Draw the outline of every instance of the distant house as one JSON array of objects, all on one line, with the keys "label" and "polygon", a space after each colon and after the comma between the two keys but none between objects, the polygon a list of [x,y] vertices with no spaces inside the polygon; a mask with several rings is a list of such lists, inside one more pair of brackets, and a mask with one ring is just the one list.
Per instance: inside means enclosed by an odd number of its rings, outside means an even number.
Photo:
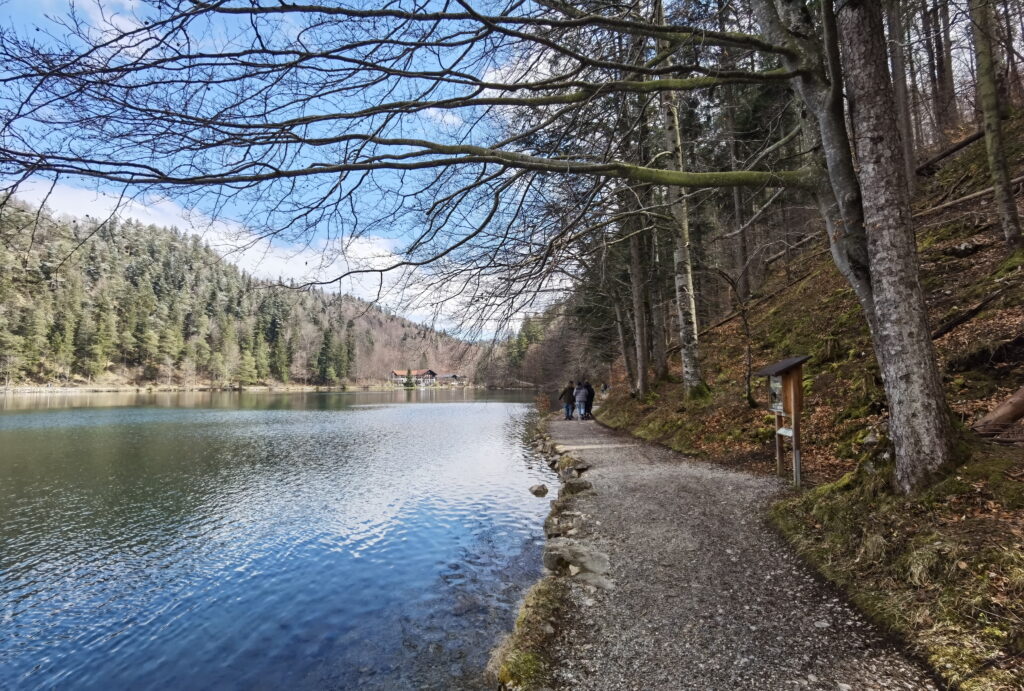
[{"label": "distant house", "polygon": [[391,370],[389,377],[389,381],[396,384],[404,384],[409,375],[415,384],[419,386],[430,385],[436,382],[438,377],[437,373],[429,369],[416,369],[414,370]]},{"label": "distant house", "polygon": [[463,381],[463,376],[453,373],[438,374],[436,379],[437,383],[446,385],[457,384]]}]

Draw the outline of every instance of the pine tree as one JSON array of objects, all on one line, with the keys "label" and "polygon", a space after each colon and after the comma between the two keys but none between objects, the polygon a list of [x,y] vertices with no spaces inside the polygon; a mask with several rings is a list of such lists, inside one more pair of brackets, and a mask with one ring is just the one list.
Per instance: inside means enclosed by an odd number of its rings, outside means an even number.
[{"label": "pine tree", "polygon": [[323,332],[322,344],[317,357],[316,368],[316,379],[319,384],[332,384],[336,382],[338,374],[333,363],[335,356],[332,332],[328,329]]}]

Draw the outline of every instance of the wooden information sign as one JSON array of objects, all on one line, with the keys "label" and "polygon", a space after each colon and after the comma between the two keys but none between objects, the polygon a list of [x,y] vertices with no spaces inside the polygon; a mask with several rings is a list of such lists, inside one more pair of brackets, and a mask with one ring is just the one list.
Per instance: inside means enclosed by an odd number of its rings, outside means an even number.
[{"label": "wooden information sign", "polygon": [[769,409],[775,413],[776,434],[775,439],[777,470],[779,476],[784,476],[784,446],[783,437],[790,437],[793,450],[793,485],[799,489],[801,483],[800,432],[799,418],[803,403],[802,364],[809,360],[809,356],[797,356],[783,360],[758,370],[754,375],[768,377],[769,387]]}]

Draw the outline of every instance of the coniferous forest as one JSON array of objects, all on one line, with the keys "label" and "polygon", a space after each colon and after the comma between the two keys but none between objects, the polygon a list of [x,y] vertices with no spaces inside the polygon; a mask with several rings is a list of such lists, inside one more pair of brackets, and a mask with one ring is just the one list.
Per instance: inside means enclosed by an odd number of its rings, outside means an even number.
[{"label": "coniferous forest", "polygon": [[473,375],[477,349],[441,333],[390,314],[357,298],[317,290],[301,291],[254,278],[212,251],[199,236],[131,221],[60,220],[9,203],[0,221],[0,385],[65,384],[154,384],[176,386],[229,386],[269,383],[328,386],[385,379],[388,371],[427,364],[434,369]]}]

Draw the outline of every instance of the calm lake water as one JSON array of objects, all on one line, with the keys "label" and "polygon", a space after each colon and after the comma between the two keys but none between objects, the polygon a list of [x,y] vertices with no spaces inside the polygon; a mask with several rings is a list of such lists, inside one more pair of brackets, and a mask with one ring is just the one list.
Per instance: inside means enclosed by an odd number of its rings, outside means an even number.
[{"label": "calm lake water", "polygon": [[549,501],[529,495],[528,486],[555,478],[521,440],[530,397],[469,390],[345,394],[114,394],[0,397],[0,688],[148,689],[285,688],[477,688],[490,647],[513,625],[517,601],[539,573],[542,525]]}]

